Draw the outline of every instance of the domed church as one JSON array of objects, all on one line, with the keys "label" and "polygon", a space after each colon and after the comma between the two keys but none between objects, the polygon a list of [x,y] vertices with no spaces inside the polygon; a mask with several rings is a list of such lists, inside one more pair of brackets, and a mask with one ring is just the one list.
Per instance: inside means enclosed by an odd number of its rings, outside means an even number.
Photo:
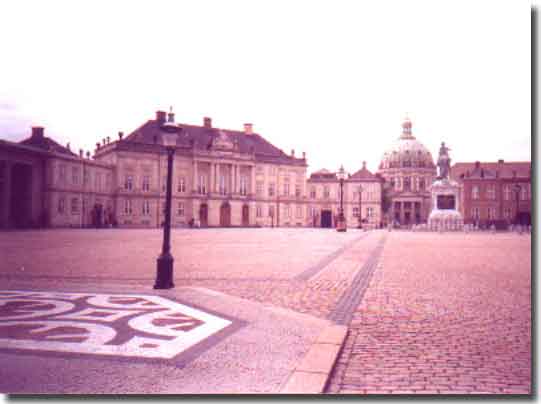
[{"label": "domed church", "polygon": [[425,223],[431,210],[431,199],[429,187],[436,178],[437,171],[430,151],[412,135],[412,122],[407,117],[402,124],[402,132],[399,137],[383,155],[377,173],[384,179],[383,202],[384,222],[393,221],[398,224],[407,226],[412,224]]}]

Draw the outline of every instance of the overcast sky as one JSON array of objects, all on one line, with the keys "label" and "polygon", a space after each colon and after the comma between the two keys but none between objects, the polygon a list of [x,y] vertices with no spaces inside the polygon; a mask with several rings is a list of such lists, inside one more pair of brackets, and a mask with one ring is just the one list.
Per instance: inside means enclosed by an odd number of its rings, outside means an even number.
[{"label": "overcast sky", "polygon": [[93,149],[96,142],[109,135],[116,140],[118,130],[129,132],[153,117],[156,110],[173,107],[179,122],[202,125],[203,116],[211,116],[214,126],[239,130],[246,121],[254,124],[254,130],[285,151],[307,152],[309,172],[325,167],[335,171],[341,164],[352,173],[366,160],[369,168],[375,170],[383,153],[400,134],[402,119],[407,115],[413,120],[413,133],[436,156],[441,140],[450,145],[452,161],[518,161],[531,159],[530,104],[530,4],[522,1],[307,1],[95,1],[31,1],[2,2],[0,6],[0,139],[20,140],[29,135],[31,125],[43,125],[47,134],[63,144],[70,141],[73,149]]}]

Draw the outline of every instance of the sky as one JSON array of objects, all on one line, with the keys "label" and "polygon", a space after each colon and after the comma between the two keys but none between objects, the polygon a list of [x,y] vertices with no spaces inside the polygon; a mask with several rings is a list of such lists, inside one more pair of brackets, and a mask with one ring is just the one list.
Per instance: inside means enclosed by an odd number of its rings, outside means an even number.
[{"label": "sky", "polygon": [[365,1],[361,0],[225,1],[41,1],[2,2],[0,6],[0,139],[18,141],[29,136],[31,125],[45,126],[45,134],[64,144],[70,142],[72,150],[94,150],[95,143],[108,136],[116,140],[118,131],[128,133],[155,116],[155,110],[168,110],[172,105],[178,122],[202,125],[204,115],[212,118],[215,127],[241,130],[245,122],[253,123],[255,131],[286,152],[307,153],[308,173],[323,168],[336,170],[343,164],[347,172],[357,171],[365,160],[369,169],[375,171],[383,154],[400,135],[402,122],[407,115],[413,121],[413,133],[436,157],[442,140],[450,147],[452,161],[518,161],[531,160],[530,99],[530,3],[521,1]]}]

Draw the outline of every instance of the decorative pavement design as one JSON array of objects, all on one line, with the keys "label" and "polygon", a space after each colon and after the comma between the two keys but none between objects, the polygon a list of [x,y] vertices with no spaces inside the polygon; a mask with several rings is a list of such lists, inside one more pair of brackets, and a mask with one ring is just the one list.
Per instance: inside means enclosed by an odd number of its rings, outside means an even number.
[{"label": "decorative pavement design", "polygon": [[171,359],[183,352],[230,326],[232,321],[159,296],[143,295],[16,291],[5,290],[0,292],[0,350],[47,351],[110,356]]}]

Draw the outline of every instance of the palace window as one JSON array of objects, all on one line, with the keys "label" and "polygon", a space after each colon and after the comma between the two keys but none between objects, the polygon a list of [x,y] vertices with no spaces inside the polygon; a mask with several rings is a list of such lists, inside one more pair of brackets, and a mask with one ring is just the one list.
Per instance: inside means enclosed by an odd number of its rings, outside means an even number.
[{"label": "palace window", "polygon": [[261,181],[257,181],[256,184],[256,192],[257,196],[262,196],[263,194],[263,182]]},{"label": "palace window", "polygon": [[225,195],[227,192],[226,183],[226,179],[225,175],[221,174],[219,178],[219,194],[221,195]]},{"label": "palace window", "polygon": [[73,167],[72,170],[72,182],[74,185],[78,185],[79,183],[79,168],[75,167]]},{"label": "palace window", "polygon": [[302,210],[302,206],[300,205],[299,204],[296,208],[296,216],[297,218],[301,218],[303,217]]},{"label": "palace window", "polygon": [[510,219],[511,217],[511,208],[509,207],[505,207],[503,211],[504,217],[506,219]]},{"label": "palace window", "polygon": [[284,217],[286,218],[290,218],[290,207],[287,203],[285,206],[284,204]]},{"label": "palace window", "polygon": [[359,207],[353,207],[352,212],[353,217],[358,217],[359,215]]},{"label": "palace window", "polygon": [[78,214],[79,212],[79,199],[77,198],[71,198],[71,214]]},{"label": "palace window", "polygon": [[182,202],[178,202],[177,209],[177,215],[180,216],[184,216],[185,212],[184,209],[184,203]]},{"label": "palace window", "polygon": [[199,178],[198,189],[198,193],[201,194],[206,194],[206,178],[204,175],[200,175]]},{"label": "palace window", "polygon": [[268,210],[268,216],[270,217],[274,217],[274,207],[273,205],[269,205]]},{"label": "palace window", "polygon": [[129,175],[126,175],[125,180],[124,188],[129,191],[133,190],[133,176]]},{"label": "palace window", "polygon": [[419,189],[420,191],[424,191],[425,189],[425,179],[423,178],[419,178]]},{"label": "palace window", "polygon": [[61,183],[65,183],[66,181],[66,165],[62,164],[60,165],[59,166],[59,182]]},{"label": "palace window", "polygon": [[313,206],[310,206],[309,211],[310,211],[309,213],[310,217],[314,218],[315,217],[317,216],[317,208]]},{"label": "palace window", "polygon": [[273,183],[269,183],[268,189],[268,193],[269,197],[273,197],[275,194],[275,184]]},{"label": "palace window", "polygon": [[472,188],[472,199],[479,199],[479,197],[480,191],[479,186],[475,185]]},{"label": "palace window", "polygon": [[142,214],[145,215],[150,215],[150,204],[148,200],[144,200],[142,206]]},{"label": "palace window", "polygon": [[287,183],[284,183],[284,187],[283,194],[285,196],[289,196],[289,184],[290,186],[289,182],[285,182]]},{"label": "palace window", "polygon": [[132,213],[132,202],[130,199],[126,199],[124,202],[124,213],[127,215],[131,215]]},{"label": "palace window", "polygon": [[276,167],[274,166],[270,166],[269,169],[269,175],[276,175]]},{"label": "palace window", "polygon": [[257,218],[261,218],[262,216],[262,206],[260,205],[256,205],[256,216]]},{"label": "palace window", "polygon": [[395,180],[396,188],[398,191],[401,187],[401,179],[400,177],[396,177],[396,182]]},{"label": "palace window", "polygon": [[406,191],[410,191],[411,189],[411,179],[409,177],[405,177],[404,180],[404,190]]},{"label": "palace window", "polygon": [[106,176],[106,182],[105,184],[107,192],[110,188],[111,186],[111,179],[112,177],[110,173],[107,173]]},{"label": "palace window", "polygon": [[323,196],[325,199],[329,199],[330,197],[330,193],[329,186],[325,186],[324,185]]},{"label": "palace window", "polygon": [[245,176],[241,176],[240,179],[240,194],[245,196],[246,194],[247,196],[247,177]]},{"label": "palace window", "polygon": [[488,210],[488,219],[491,220],[495,220],[496,218],[496,208],[494,207],[489,207]]},{"label": "palace window", "polygon": [[496,199],[496,193],[495,186],[491,184],[487,186],[487,198],[492,200],[495,199]]},{"label": "palace window", "polygon": [[298,183],[295,187],[295,195],[296,197],[300,197],[301,195],[301,187]]},{"label": "palace window", "polygon": [[372,218],[374,215],[374,208],[372,207],[367,207],[367,217]]},{"label": "palace window", "polygon": [[167,182],[167,177],[163,177],[162,180],[161,192],[166,192]]},{"label": "palace window", "polygon": [[521,185],[520,198],[522,200],[527,200],[528,198],[528,190],[526,186],[525,185]]},{"label": "palace window", "polygon": [[315,199],[316,199],[316,187],[312,186],[310,189],[310,198]]},{"label": "palace window", "polygon": [[505,185],[503,191],[503,196],[504,200],[510,200],[511,198],[511,187],[509,185]]},{"label": "palace window", "polygon": [[150,189],[150,177],[148,176],[143,176],[142,183],[142,191],[144,192],[148,192]]},{"label": "palace window", "polygon": [[94,178],[95,182],[94,186],[96,191],[101,191],[102,185],[102,174],[100,173],[96,173]]},{"label": "palace window", "polygon": [[83,181],[84,185],[88,185],[90,182],[90,172],[87,170],[89,169],[85,170],[84,169],[83,167]]},{"label": "palace window", "polygon": [[178,178],[177,191],[177,192],[181,193],[185,193],[186,191],[186,181],[184,176]]},{"label": "palace window", "polygon": [[473,207],[472,210],[472,218],[476,220],[479,220],[480,216],[480,208],[478,207]]},{"label": "palace window", "polygon": [[64,214],[65,212],[65,199],[64,197],[60,197],[58,200],[58,205],[57,209],[59,214]]}]

